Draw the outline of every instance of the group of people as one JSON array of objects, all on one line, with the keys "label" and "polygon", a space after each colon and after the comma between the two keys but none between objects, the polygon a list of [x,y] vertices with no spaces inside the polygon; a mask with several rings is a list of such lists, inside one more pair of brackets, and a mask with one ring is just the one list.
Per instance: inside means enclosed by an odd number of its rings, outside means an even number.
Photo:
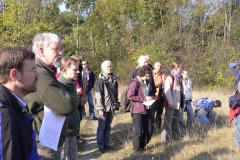
[{"label": "group of people", "polygon": [[[0,48],[0,119],[1,123],[0,128],[0,141],[1,145],[0,154],[1,159],[32,160],[49,160],[72,159],[78,159],[77,141],[79,136],[80,124],[81,119],[87,115],[84,108],[84,103],[88,101],[89,105],[90,119],[98,120],[97,135],[97,145],[101,153],[112,149],[110,142],[111,125],[115,112],[120,106],[118,95],[118,85],[117,78],[112,72],[112,61],[106,60],[101,63],[101,72],[97,78],[95,88],[96,109],[98,113],[98,119],[95,115],[92,92],[91,91],[94,86],[94,72],[87,66],[88,62],[77,56],[67,57],[63,57],[62,41],[60,37],[53,33],[44,32],[36,35],[32,42],[32,51],[26,48],[16,46]],[[182,63],[172,63],[172,70],[168,73],[163,73],[161,69],[162,65],[160,61],[156,61],[153,66],[149,62],[149,55],[141,55],[138,60],[138,65],[134,70],[131,76],[127,93],[127,97],[131,102],[131,106],[130,110],[133,123],[133,149],[137,152],[141,152],[145,150],[154,132],[160,131],[162,141],[168,143],[181,138],[181,130],[180,125],[184,128],[192,126],[195,120],[201,123],[210,124],[216,115],[212,107],[221,107],[221,101],[204,98],[197,99],[194,103],[196,109],[194,114],[192,106],[192,84],[186,69],[182,69]],[[57,145],[57,149],[54,149],[41,143],[41,139],[40,135],[46,109],[50,110],[56,115],[65,117]],[[236,68],[240,63],[234,62],[229,65],[237,79],[239,76],[239,72]],[[239,117],[237,113],[237,135],[236,140],[238,146],[240,144]],[[185,124],[183,116],[185,111],[187,112],[187,123]],[[162,116],[165,109],[164,119]]]},{"label": "group of people", "polygon": [[[87,60],[81,60],[79,56],[63,57],[62,41],[59,36],[53,33],[44,32],[36,35],[32,42],[32,51],[24,47],[13,46],[0,48],[0,119],[1,123],[0,128],[0,149],[0,159],[25,160],[58,160],[63,159],[74,160],[78,159],[77,140],[79,132],[81,117],[86,116],[82,100],[89,103],[90,118],[99,122],[97,133],[99,150],[103,152],[106,149],[111,149],[109,143],[110,127],[116,105],[119,105],[117,91],[118,85],[116,77],[111,73],[112,63],[108,59],[101,64],[102,71],[96,83],[96,89],[97,109],[99,113],[99,118],[95,117],[92,93],[91,93],[94,83],[94,73],[87,65]],[[57,117],[63,117],[63,124],[60,128],[60,132],[55,130],[55,124],[51,124],[51,127],[41,131],[47,120],[44,111],[50,111]],[[50,146],[43,143],[43,138],[49,137],[39,136],[43,133],[48,136],[57,134],[59,132],[59,139],[55,142],[49,142]]]},{"label": "group of people", "polygon": [[[214,119],[217,113],[213,111],[213,107],[221,107],[221,100],[214,100],[207,98],[198,98],[203,100],[196,105],[195,114],[191,105],[192,101],[192,85],[191,80],[188,76],[188,72],[186,69],[182,69],[182,64],[176,62],[172,63],[172,70],[168,73],[163,73],[161,70],[162,65],[160,61],[156,61],[153,66],[149,62],[149,55],[141,55],[138,60],[138,65],[131,75],[129,87],[127,94],[128,100],[132,101],[130,110],[133,122],[133,147],[136,152],[140,152],[144,151],[146,146],[150,140],[153,133],[159,131],[161,132],[161,140],[165,143],[169,143],[175,140],[178,140],[182,137],[181,132],[182,129],[190,128],[195,122],[210,124]],[[183,116],[184,116],[184,112],[187,112],[187,123],[185,124]],[[165,114],[163,124],[162,123],[162,114],[165,109]]]}]

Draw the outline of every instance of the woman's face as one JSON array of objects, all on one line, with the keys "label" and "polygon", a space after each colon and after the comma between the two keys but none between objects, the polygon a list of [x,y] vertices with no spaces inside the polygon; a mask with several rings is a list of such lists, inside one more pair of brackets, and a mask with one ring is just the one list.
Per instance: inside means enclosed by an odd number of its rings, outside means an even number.
[{"label": "woman's face", "polygon": [[146,75],[140,78],[145,81],[145,80],[149,79],[150,75],[151,74],[144,74]]}]

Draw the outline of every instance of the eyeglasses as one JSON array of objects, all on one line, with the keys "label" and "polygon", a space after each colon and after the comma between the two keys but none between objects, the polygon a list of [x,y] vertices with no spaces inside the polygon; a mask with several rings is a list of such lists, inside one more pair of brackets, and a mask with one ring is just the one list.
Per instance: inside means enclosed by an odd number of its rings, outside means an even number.
[{"label": "eyeglasses", "polygon": [[83,63],[82,65],[87,65],[87,63]]},{"label": "eyeglasses", "polygon": [[53,48],[49,46],[47,47],[57,52],[63,51],[63,50],[62,46],[55,48]]}]

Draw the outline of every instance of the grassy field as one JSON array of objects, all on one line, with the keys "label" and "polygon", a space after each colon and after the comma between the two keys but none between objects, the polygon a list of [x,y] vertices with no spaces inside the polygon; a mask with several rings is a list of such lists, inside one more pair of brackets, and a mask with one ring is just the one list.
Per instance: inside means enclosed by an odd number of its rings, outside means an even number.
[{"label": "grassy field", "polygon": [[[131,139],[132,135],[132,124],[131,115],[128,113],[123,113],[120,111],[117,112],[115,116],[112,124],[111,143],[115,149],[110,152],[106,152],[105,154],[101,154],[97,149],[96,141],[89,144],[93,144],[88,148],[85,143],[83,146],[79,146],[80,148],[85,146],[85,150],[80,150],[80,159],[119,160],[163,160],[240,160],[240,152],[236,149],[234,145],[235,133],[235,120],[230,124],[227,122],[229,109],[228,104],[228,98],[231,93],[227,93],[223,90],[224,91],[213,92],[209,91],[193,92],[193,99],[204,97],[208,97],[214,99],[218,99],[222,101],[222,107],[214,110],[217,112],[216,122],[210,127],[199,126],[195,125],[192,133],[186,132],[181,140],[174,142],[170,144],[166,144],[162,143],[160,137],[160,133],[155,133],[150,142],[147,146],[147,151],[143,153],[135,153],[132,148],[132,143]],[[88,134],[94,135],[96,133],[97,121],[91,121],[87,120],[83,121],[81,130],[83,135],[87,137]],[[94,148],[91,153],[89,150],[90,148]],[[87,156],[83,152],[88,151]],[[196,108],[193,106],[194,110]]]}]

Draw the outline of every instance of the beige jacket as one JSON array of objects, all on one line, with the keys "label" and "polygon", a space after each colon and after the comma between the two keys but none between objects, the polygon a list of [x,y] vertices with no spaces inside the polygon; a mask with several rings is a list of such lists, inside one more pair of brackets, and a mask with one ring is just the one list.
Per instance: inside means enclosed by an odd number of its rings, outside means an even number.
[{"label": "beige jacket", "polygon": [[180,89],[179,80],[178,78],[174,76],[174,82],[173,87],[171,90],[171,85],[173,80],[172,77],[173,76],[168,75],[170,76],[167,76],[165,81],[164,84],[164,92],[166,96],[166,98],[168,102],[168,104],[174,106],[175,109],[179,109],[180,107]]}]

